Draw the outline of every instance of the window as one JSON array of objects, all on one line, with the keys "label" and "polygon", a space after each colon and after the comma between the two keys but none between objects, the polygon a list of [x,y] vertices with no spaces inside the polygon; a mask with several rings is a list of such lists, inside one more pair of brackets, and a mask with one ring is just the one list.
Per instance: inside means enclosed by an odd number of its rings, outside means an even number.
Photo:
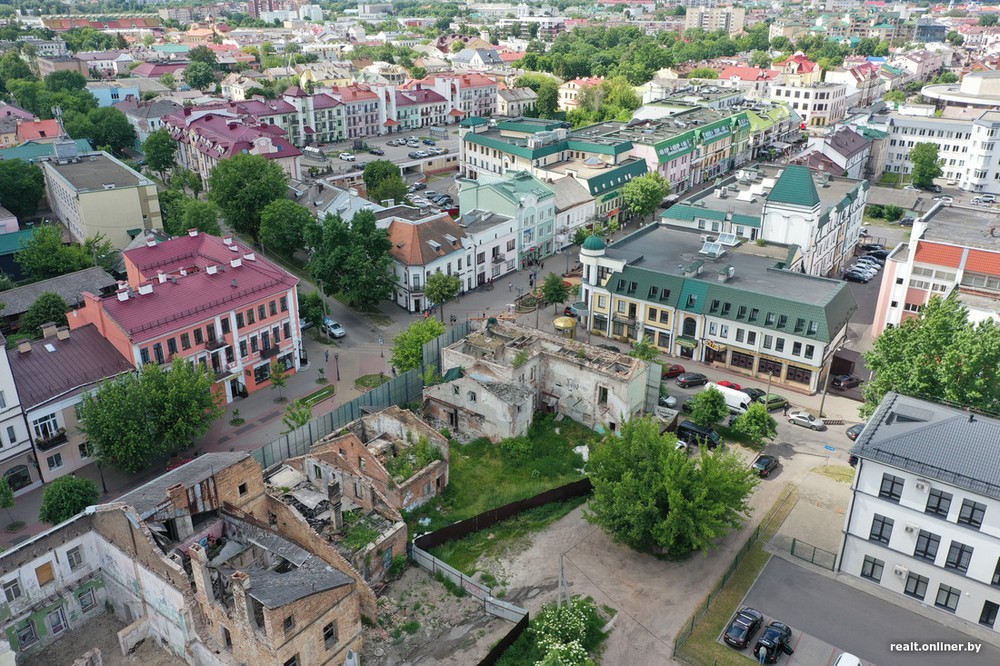
[{"label": "window", "polygon": [[240,496],[241,496],[245,495],[248,491],[247,483],[241,483],[238,487],[238,491]]},{"label": "window", "polygon": [[286,634],[294,629],[295,623],[294,616],[290,615],[284,619],[283,624],[283,629]]},{"label": "window", "polygon": [[0,390],[0,409],[6,409],[7,406],[5,398],[4,391]]},{"label": "window", "polygon": [[83,559],[81,547],[77,546],[67,551],[66,555],[68,564],[72,572],[75,571],[83,565]]},{"label": "window", "polygon": [[992,628],[994,626],[1000,606],[996,603],[991,601],[985,601],[979,621],[979,623]]},{"label": "window", "polygon": [[162,343],[155,343],[153,346],[153,353],[156,363],[161,365],[164,364],[165,360]]},{"label": "window", "polygon": [[223,335],[231,333],[231,324],[228,315],[221,318],[221,328]]},{"label": "window", "polygon": [[812,359],[814,355],[815,351],[814,345],[807,344],[805,347],[805,358]]},{"label": "window", "polygon": [[759,310],[756,308],[751,308],[748,320],[750,322],[755,322],[757,319],[759,314]]},{"label": "window", "polygon": [[883,516],[879,514],[875,514],[873,520],[870,536],[870,540],[877,541],[885,544],[889,543],[894,523],[893,519]]},{"label": "window", "polygon": [[903,487],[904,479],[887,473],[884,475],[879,493],[879,497],[893,501],[898,503]]},{"label": "window", "polygon": [[56,414],[52,413],[33,421],[33,427],[36,438],[47,439],[54,435],[58,429],[58,424]]},{"label": "window", "polygon": [[58,469],[62,467],[64,463],[60,452],[46,458],[48,468],[50,471]]},{"label": "window", "polygon": [[763,340],[763,347],[766,349],[771,349],[773,345],[773,336],[769,335],[764,335]]},{"label": "window", "polygon": [[258,319],[262,321],[267,317],[267,310],[265,304],[260,304],[257,309]]},{"label": "window", "polygon": [[9,444],[14,445],[17,443],[17,437],[16,430],[14,426],[7,426],[6,432]]},{"label": "window", "polygon": [[204,341],[204,337],[203,332],[201,328],[198,328],[193,330],[194,337],[194,341],[196,345],[201,345]]},{"label": "window", "polygon": [[246,313],[246,318],[247,324],[254,324],[256,321],[255,311],[251,307]]},{"label": "window", "polygon": [[92,445],[88,442],[84,442],[78,445],[78,449],[81,459],[85,459],[91,457],[93,453],[93,449]]},{"label": "window", "polygon": [[277,316],[277,305],[276,301],[272,300],[268,304],[268,312],[270,316]]},{"label": "window", "polygon": [[282,313],[288,311],[288,300],[286,296],[282,296],[279,300],[280,310]]},{"label": "window", "polygon": [[785,342],[785,338],[776,338],[775,343],[775,352],[783,352],[784,350]]},{"label": "window", "polygon": [[602,386],[598,386],[598,404],[606,406],[608,402],[609,391],[607,387]]},{"label": "window", "polygon": [[300,666],[298,654],[296,654],[286,661],[284,662],[283,666]]},{"label": "window", "polygon": [[236,313],[236,318],[237,328],[239,329],[243,328],[245,324],[244,321],[244,316],[242,312]]},{"label": "window", "polygon": [[871,556],[865,556],[861,572],[862,577],[867,578],[876,582],[880,582],[884,568],[884,562]]},{"label": "window", "polygon": [[96,597],[93,589],[89,589],[77,596],[82,610],[86,611],[92,608],[96,605]]},{"label": "window", "polygon": [[924,559],[933,562],[936,557],[940,542],[940,536],[923,530],[919,532],[916,546],[913,555],[914,557]]},{"label": "window", "polygon": [[190,337],[189,333],[182,333],[180,337],[181,345],[182,349],[187,350],[191,347]]},{"label": "window", "polygon": [[19,598],[22,594],[18,579],[14,579],[3,583],[3,588],[6,600],[9,604]]},{"label": "window", "polygon": [[270,376],[270,362],[269,362],[255,368],[254,373],[255,383],[259,384],[260,383],[267,380]]},{"label": "window", "polygon": [[468,400],[471,402],[475,403],[477,400],[477,396],[475,392],[469,390],[468,395]]},{"label": "window", "polygon": [[925,513],[937,515],[946,518],[949,512],[952,496],[951,494],[937,489],[932,489],[929,494],[929,498],[925,509]]},{"label": "window", "polygon": [[178,349],[177,347],[177,343],[175,338],[172,337],[167,340],[167,345],[168,353],[172,355],[177,353]]},{"label": "window", "polygon": [[752,346],[756,344],[756,332],[752,331],[748,331],[747,336],[747,344]]},{"label": "window", "polygon": [[982,524],[986,508],[986,505],[967,499],[963,503],[958,519],[958,523],[967,525],[978,529]]},{"label": "window", "polygon": [[929,580],[925,577],[911,572],[907,578],[904,591],[906,595],[914,597],[918,599],[923,600],[926,594],[927,587]]},{"label": "window", "polygon": [[969,566],[974,549],[973,547],[956,541],[952,541],[946,561],[945,568],[952,569],[964,573],[968,571]]},{"label": "window", "polygon": [[961,593],[961,591],[941,583],[939,588],[935,602],[935,606],[954,612],[956,611]]},{"label": "window", "polygon": [[63,608],[61,606],[53,611],[48,613],[47,617],[48,623],[52,631],[53,635],[58,634],[65,630],[67,627],[65,615]]},{"label": "window", "polygon": [[43,586],[53,581],[54,579],[54,574],[53,567],[51,562],[48,562],[34,569],[39,586]]},{"label": "window", "polygon": [[330,649],[336,645],[338,641],[338,631],[337,622],[334,621],[323,627],[323,638],[326,649]]},{"label": "window", "polygon": [[744,329],[740,328],[739,327],[736,331],[736,341],[742,343],[744,340]]},{"label": "window", "polygon": [[22,650],[26,647],[38,641],[33,622],[30,619],[26,621],[25,625],[16,630],[17,639]]}]

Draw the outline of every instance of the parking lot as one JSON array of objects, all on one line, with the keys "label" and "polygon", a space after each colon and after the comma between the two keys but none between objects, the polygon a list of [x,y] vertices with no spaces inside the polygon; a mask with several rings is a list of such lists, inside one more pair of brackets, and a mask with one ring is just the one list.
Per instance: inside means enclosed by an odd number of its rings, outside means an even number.
[{"label": "parking lot", "polygon": [[960,664],[974,666],[1000,663],[1000,649],[984,642],[978,653],[890,652],[890,643],[929,643],[938,642],[966,644],[977,639],[892,603],[778,557],[773,556],[745,598],[743,605],[757,609],[769,620],[773,618],[787,623],[792,629],[795,654],[778,661],[789,666],[813,666],[830,664],[842,650],[854,654],[867,663],[883,666],[939,666],[943,664]]}]

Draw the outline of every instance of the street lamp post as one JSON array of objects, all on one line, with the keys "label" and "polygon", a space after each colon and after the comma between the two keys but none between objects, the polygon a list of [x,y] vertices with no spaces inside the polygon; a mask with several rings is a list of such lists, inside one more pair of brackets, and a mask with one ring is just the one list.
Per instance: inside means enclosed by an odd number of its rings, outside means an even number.
[{"label": "street lamp post", "polygon": [[340,382],[339,363],[339,353],[335,353],[334,356],[335,363],[335,367],[336,381]]},{"label": "street lamp post", "polygon": [[835,354],[843,348],[846,342],[846,338],[835,350],[831,351],[830,356],[829,364],[826,368],[826,375],[824,381],[824,386],[819,409],[819,415],[821,419],[825,416],[824,411],[825,400],[827,396],[830,382],[830,377],[832,369],[832,362]]}]

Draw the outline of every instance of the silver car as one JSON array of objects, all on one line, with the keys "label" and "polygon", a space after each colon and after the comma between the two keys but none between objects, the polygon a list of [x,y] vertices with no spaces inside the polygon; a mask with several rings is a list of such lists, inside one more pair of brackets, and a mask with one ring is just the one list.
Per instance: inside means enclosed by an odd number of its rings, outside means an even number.
[{"label": "silver car", "polygon": [[790,424],[807,427],[815,431],[824,431],[828,428],[824,422],[811,414],[801,411],[797,411],[788,413],[787,417]]}]

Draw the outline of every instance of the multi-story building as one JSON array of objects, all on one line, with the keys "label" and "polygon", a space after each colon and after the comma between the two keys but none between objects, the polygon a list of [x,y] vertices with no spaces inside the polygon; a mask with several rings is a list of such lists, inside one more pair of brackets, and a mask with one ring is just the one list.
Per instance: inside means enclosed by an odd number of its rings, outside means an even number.
[{"label": "multi-story building", "polygon": [[799,86],[786,83],[772,85],[770,96],[773,101],[788,104],[801,117],[803,126],[814,127],[823,127],[833,125],[845,117],[847,108],[846,99],[847,85],[839,83],[813,83]]},{"label": "multi-story building", "polygon": [[133,365],[90,324],[72,331],[67,327],[58,328],[53,324],[42,327],[42,340],[35,342],[23,339],[16,349],[8,350],[4,360],[8,363],[17,387],[21,411],[33,444],[37,470],[44,483],[72,473],[95,460],[87,437],[80,427],[78,410],[85,392],[94,390],[104,381],[134,370]]},{"label": "multi-story building", "polygon": [[90,72],[87,63],[79,59],[72,55],[53,55],[45,57],[36,57],[35,62],[39,77],[43,78],[55,72],[62,71],[69,71],[76,72],[85,77],[90,77]]},{"label": "multi-story building", "polygon": [[849,127],[845,126],[840,126],[829,134],[810,139],[807,147],[822,154],[833,162],[839,168],[838,175],[843,174],[846,178],[857,179],[866,178],[865,169],[869,159],[871,142]]},{"label": "multi-story building", "polygon": [[[518,235],[515,251],[505,251],[497,247],[492,248],[493,255],[488,258],[494,268],[489,279],[493,279],[507,272],[513,264],[518,270],[549,256],[557,249],[555,245],[555,193],[544,183],[527,172],[507,172],[505,179],[495,183],[466,180],[460,181],[459,206],[463,213],[470,211],[488,211],[512,218],[517,221]],[[476,265],[480,266],[483,252],[477,249]]]},{"label": "multi-story building", "polygon": [[447,117],[450,124],[465,118],[494,116],[497,112],[497,81],[487,76],[476,73],[451,73],[443,72],[430,75],[426,79],[409,81],[400,88],[407,90],[426,88],[435,91],[447,100],[448,108]]},{"label": "multi-story building", "polygon": [[137,138],[136,147],[141,149],[141,147],[150,134],[164,127],[163,116],[175,114],[181,111],[182,106],[170,100],[165,99],[145,101],[141,101],[138,97],[129,97],[113,105],[119,110],[123,112],[129,123],[135,129]]},{"label": "multi-story building", "polygon": [[456,221],[465,233],[468,252],[466,256],[466,265],[472,264],[472,274],[466,278],[465,290],[471,290],[474,286],[480,286],[492,280],[501,280],[504,276],[517,270],[519,227],[517,220],[513,217],[488,210],[472,209],[464,209]]},{"label": "multi-story building", "polygon": [[247,124],[236,114],[227,111],[207,110],[184,107],[181,113],[171,114],[163,117],[163,122],[179,147],[175,160],[179,164],[199,175],[206,188],[212,171],[219,162],[239,154],[250,154],[259,155],[278,164],[292,180],[301,180],[300,164],[302,152],[284,137],[285,131],[273,124]]},{"label": "multi-story building", "polygon": [[80,52],[74,56],[85,63],[92,76],[99,78],[105,78],[116,77],[129,72],[129,66],[134,60],[128,50]]},{"label": "multi-story building", "polygon": [[[310,95],[297,86],[291,86],[283,93],[281,113],[272,113],[280,118],[280,126],[288,131],[291,142],[298,146],[304,146],[310,143],[326,144],[341,141],[347,136],[347,123],[346,114],[348,106],[332,95],[321,93]],[[270,107],[270,111],[275,112],[279,111],[279,104],[256,100],[250,105]],[[252,116],[257,115],[251,107],[244,112]]]},{"label": "multi-story building", "polygon": [[133,238],[147,230],[162,227],[156,186],[154,182],[138,173],[107,153],[101,152],[67,159],[51,159],[42,163],[48,199],[51,209],[68,230],[73,240],[81,244],[100,233],[118,249],[124,249]]},{"label": "multi-story building", "polygon": [[889,392],[885,395],[850,452],[858,459],[837,570],[898,594],[894,601],[905,608],[934,608],[971,624],[996,630],[1000,604],[1000,526],[1000,484],[995,453],[1000,436],[1000,422],[989,417]]},{"label": "multi-story building", "polygon": [[377,136],[383,133],[384,127],[380,127],[379,95],[367,86],[361,85],[346,87],[333,87],[329,92],[343,104],[346,127],[346,138],[351,139]]},{"label": "multi-story building", "polygon": [[812,393],[823,388],[834,353],[845,338],[848,321],[857,307],[846,282],[802,274],[797,247],[761,247],[754,243],[730,244],[729,239],[660,225],[650,225],[606,248],[599,236],[590,236],[582,246],[583,279],[580,299],[588,305],[583,324],[593,334],[628,342],[646,339],[667,354],[698,360],[767,381]]},{"label": "multi-story building", "polygon": [[885,85],[883,81],[878,75],[878,67],[872,63],[866,62],[862,64],[848,65],[826,71],[824,81],[828,83],[841,83],[847,86],[845,97],[845,103],[847,108],[868,106],[879,100],[884,92]]},{"label": "multi-story building", "polygon": [[783,168],[771,166],[747,167],[721,181],[711,190],[705,190],[667,209],[660,218],[663,224],[706,233],[730,235],[734,242],[761,241],[785,247],[794,254],[798,270],[814,276],[837,276],[852,258],[860,232],[869,185],[867,181],[813,172],[802,166],[791,165]]},{"label": "multi-story building", "polygon": [[746,10],[740,7],[728,6],[730,7],[692,7],[686,10],[684,30],[700,29],[709,32],[713,32],[722,30],[732,34],[739,33],[744,29],[746,20]]},{"label": "multi-story building", "polygon": [[555,246],[557,250],[564,248],[572,243],[577,230],[592,225],[596,217],[596,202],[594,197],[584,185],[574,178],[559,178],[545,184],[555,193]]},{"label": "multi-story building", "polygon": [[558,91],[558,105],[560,110],[565,111],[575,110],[579,107],[579,99],[584,90],[603,84],[605,78],[601,77],[587,77],[585,78],[579,78],[567,81],[560,85]]},{"label": "multi-story building", "polygon": [[988,208],[946,204],[935,202],[934,206],[915,222],[908,241],[897,246],[887,259],[870,335],[877,338],[888,326],[898,326],[909,319],[916,318],[929,300],[934,297],[955,297],[967,308],[972,321],[989,320],[1000,322],[1000,232],[1000,211]]},{"label": "multi-story building", "polygon": [[766,98],[771,84],[781,82],[782,78],[781,72],[777,70],[742,66],[730,66],[719,72],[719,78],[712,83],[719,86],[735,88],[751,99]]},{"label": "multi-story building", "polygon": [[892,58],[890,64],[907,72],[913,80],[922,81],[931,79],[941,71],[945,63],[943,54],[937,51],[919,50],[901,54]]},{"label": "multi-story building", "polygon": [[783,76],[783,83],[792,86],[804,86],[819,83],[822,79],[822,70],[817,63],[811,61],[801,52],[797,52],[783,61],[772,63],[772,68],[781,72]]},{"label": "multi-story building", "polygon": [[[2,354],[0,360],[0,440],[3,444],[0,448],[0,473],[14,492],[15,496],[37,488],[42,482],[37,460],[33,455],[31,439],[26,427],[14,375],[7,354]],[[6,340],[0,333],[0,338],[6,345]]]},{"label": "multi-story building", "polygon": [[498,116],[513,117],[523,116],[531,113],[534,109],[537,99],[537,93],[532,89],[528,87],[519,87],[515,88],[505,88],[498,90],[497,109]]},{"label": "multi-story building", "polygon": [[959,84],[937,84],[925,86],[921,89],[921,96],[930,100],[943,107],[951,106],[958,107],[988,109],[994,109],[1000,106],[1000,71],[987,71],[971,72],[965,75]]},{"label": "multi-story building", "polygon": [[124,252],[128,281],[115,295],[104,298],[86,293],[84,306],[69,317],[71,330],[93,323],[116,349],[137,368],[148,363],[164,365],[177,358],[204,363],[215,375],[217,391],[229,401],[268,386],[276,363],[289,372],[300,367],[301,337],[296,290],[297,278],[228,237],[220,238],[192,230],[188,235],[159,243],[150,239],[145,246]]}]

